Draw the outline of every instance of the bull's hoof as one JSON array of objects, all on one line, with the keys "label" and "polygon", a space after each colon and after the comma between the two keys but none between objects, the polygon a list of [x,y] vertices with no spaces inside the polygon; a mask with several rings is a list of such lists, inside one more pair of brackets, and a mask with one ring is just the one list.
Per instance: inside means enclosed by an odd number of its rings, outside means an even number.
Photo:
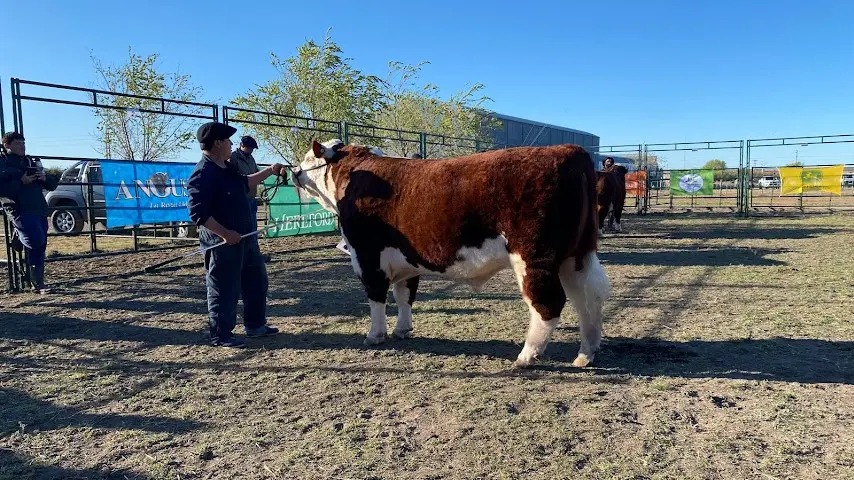
[{"label": "bull's hoof", "polygon": [[364,345],[367,346],[373,346],[381,344],[385,342],[386,340],[386,335],[382,335],[378,337],[375,337],[367,336],[364,341]]},{"label": "bull's hoof", "polygon": [[575,367],[582,368],[588,366],[591,362],[594,356],[590,356],[583,354],[578,354],[578,355],[572,364]]},{"label": "bull's hoof", "polygon": [[394,330],[392,334],[395,338],[400,339],[404,339],[411,338],[413,334],[412,333],[412,329],[406,329],[408,330],[397,331],[399,330]]},{"label": "bull's hoof", "polygon": [[511,370],[516,371],[522,370],[530,367],[532,363],[518,360],[515,360],[511,366]]},{"label": "bull's hoof", "polygon": [[512,370],[520,370],[528,368],[534,365],[537,359],[538,358],[534,357],[527,359],[519,357],[514,362],[511,367]]}]

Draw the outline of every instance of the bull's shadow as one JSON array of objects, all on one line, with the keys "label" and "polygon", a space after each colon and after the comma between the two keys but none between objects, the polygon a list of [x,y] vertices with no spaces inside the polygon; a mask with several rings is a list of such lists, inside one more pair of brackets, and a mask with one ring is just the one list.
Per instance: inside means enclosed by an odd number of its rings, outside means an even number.
[{"label": "bull's shadow", "polygon": [[636,233],[629,229],[626,236],[635,237],[642,237],[646,236],[672,240],[766,240],[794,240],[814,238],[837,233],[843,233],[845,229],[826,227],[791,227],[765,226],[759,221],[754,221],[731,222],[730,224],[695,227],[691,226],[681,226],[677,228],[653,221],[640,223]]},{"label": "bull's shadow", "polygon": [[605,264],[656,266],[709,266],[713,267],[736,266],[777,266],[786,265],[786,263],[775,259],[767,258],[767,255],[783,253],[781,250],[756,248],[734,247],[724,248],[690,249],[665,249],[653,251],[599,251],[600,260]]},{"label": "bull's shadow", "polygon": [[[854,341],[838,341],[811,339],[774,338],[750,340],[696,341],[683,342],[646,338],[605,337],[602,350],[597,354],[592,367],[586,370],[602,375],[665,376],[693,378],[720,378],[811,383],[833,383],[854,384]],[[503,340],[462,340],[418,336],[416,323],[416,337],[404,340],[391,339],[377,347],[364,347],[362,334],[327,333],[322,332],[286,333],[250,342],[247,354],[252,355],[253,350],[295,349],[300,350],[362,350],[366,352],[375,349],[448,357],[463,355],[507,359],[508,365],[519,353],[524,332],[520,330],[520,343]],[[147,345],[203,344],[203,335],[199,332],[63,318],[41,318],[23,315],[0,323],[0,337],[23,340],[40,341],[56,339],[127,340],[143,342]],[[579,372],[570,365],[578,350],[578,342],[556,341],[550,343],[537,370]],[[152,428],[179,431],[197,426],[167,419],[152,420]],[[141,420],[133,418],[101,418],[96,416],[91,419],[92,423],[108,427]],[[224,369],[242,369],[241,365],[223,365]],[[370,371],[367,367],[352,366],[348,369]],[[6,358],[4,362],[17,363],[18,359]]]},{"label": "bull's shadow", "polygon": [[[570,365],[578,350],[578,343],[560,341],[550,342],[539,366],[534,370],[566,372],[589,371],[601,375],[664,376],[692,378],[718,378],[809,383],[831,383],[854,384],[854,342],[806,339],[776,338],[750,340],[696,341],[682,342],[645,338],[641,339],[614,337],[604,339],[602,350],[597,353],[592,368],[576,369]],[[302,334],[280,335],[263,344],[263,349],[291,348],[311,350],[342,349],[382,350],[450,357],[464,355],[507,359],[508,364],[514,360],[522,348],[522,344],[503,340],[458,340],[446,338],[417,337],[404,340],[390,338],[387,342],[376,347],[363,347],[364,335],[310,332]]]}]

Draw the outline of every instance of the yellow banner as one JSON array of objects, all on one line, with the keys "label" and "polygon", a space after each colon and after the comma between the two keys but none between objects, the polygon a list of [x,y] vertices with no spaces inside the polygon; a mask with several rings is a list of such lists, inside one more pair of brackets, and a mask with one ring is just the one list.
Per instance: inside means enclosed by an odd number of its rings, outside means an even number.
[{"label": "yellow banner", "polygon": [[820,191],[838,195],[842,194],[842,181],[844,165],[835,165],[837,166],[819,167],[778,167],[781,180],[781,195],[798,195],[809,192]]}]

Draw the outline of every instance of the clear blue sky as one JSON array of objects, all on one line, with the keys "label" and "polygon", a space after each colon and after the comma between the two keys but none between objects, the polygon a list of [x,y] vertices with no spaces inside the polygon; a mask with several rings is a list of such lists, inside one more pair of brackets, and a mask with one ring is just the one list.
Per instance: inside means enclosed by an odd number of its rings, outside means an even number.
[{"label": "clear blue sky", "polygon": [[[206,100],[224,105],[237,94],[275,77],[269,53],[291,56],[306,39],[322,40],[326,29],[362,72],[384,76],[389,61],[432,62],[423,70],[422,81],[436,83],[447,96],[477,81],[485,84],[491,110],[599,134],[602,145],[719,140],[854,133],[854,3],[845,0],[781,1],[545,1],[541,2],[465,1],[396,2],[154,1],[141,2],[1,0],[4,44],[0,69],[7,124],[11,123],[9,77],[89,87],[94,80],[90,52],[108,64],[122,62],[130,45],[139,54],[160,53],[162,68],[191,74],[195,83],[204,87]],[[91,143],[91,128],[83,128],[67,110],[80,107],[26,105],[25,113],[29,152],[52,155],[79,154]],[[841,147],[801,147],[799,156],[808,163],[854,162],[853,145]],[[695,158],[678,153],[664,155],[672,167],[690,166],[710,156],[706,151]]]}]

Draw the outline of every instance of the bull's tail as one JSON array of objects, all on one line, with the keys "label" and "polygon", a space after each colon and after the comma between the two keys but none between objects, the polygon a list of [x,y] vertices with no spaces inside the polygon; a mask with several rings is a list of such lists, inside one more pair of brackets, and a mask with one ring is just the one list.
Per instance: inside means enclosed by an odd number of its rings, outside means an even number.
[{"label": "bull's tail", "polygon": [[574,240],[569,247],[566,257],[575,259],[576,272],[583,269],[582,261],[588,253],[596,251],[598,247],[598,229],[597,192],[596,187],[597,177],[593,167],[592,160],[587,152],[582,150],[581,156],[584,161],[573,177],[573,184],[569,187],[577,193],[573,196],[577,200],[567,207],[574,209],[578,208],[577,218],[578,222]]},{"label": "bull's tail", "polygon": [[583,259],[589,252],[598,250],[598,215],[596,210],[597,204],[596,200],[595,175],[591,175],[587,172],[582,172],[580,186],[582,200],[581,205],[580,220],[578,228],[578,238],[575,245],[575,270],[580,272],[583,268]]}]

